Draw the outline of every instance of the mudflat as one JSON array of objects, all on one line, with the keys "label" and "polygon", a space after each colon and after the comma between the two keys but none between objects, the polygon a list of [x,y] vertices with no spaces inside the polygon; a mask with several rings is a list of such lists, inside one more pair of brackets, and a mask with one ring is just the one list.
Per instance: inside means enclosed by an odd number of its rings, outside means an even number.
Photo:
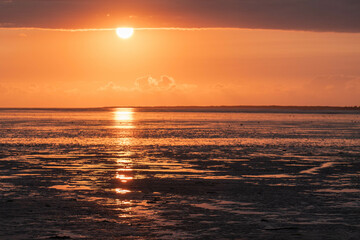
[{"label": "mudflat", "polygon": [[218,111],[196,110],[156,109],[115,108],[99,110],[37,109],[28,110],[0,109],[0,239],[360,239],[360,115],[355,112],[320,112],[303,110],[298,112],[284,110],[277,112],[252,111],[236,112],[224,109]]}]

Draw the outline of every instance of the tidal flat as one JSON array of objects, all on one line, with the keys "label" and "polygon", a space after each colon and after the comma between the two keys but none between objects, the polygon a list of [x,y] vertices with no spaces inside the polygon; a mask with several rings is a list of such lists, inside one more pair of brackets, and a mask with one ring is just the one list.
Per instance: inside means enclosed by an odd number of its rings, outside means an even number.
[{"label": "tidal flat", "polygon": [[105,108],[101,109],[1,109],[0,115],[0,239],[343,239],[360,239],[360,110],[279,109],[237,109],[219,108],[215,111],[210,108]]}]

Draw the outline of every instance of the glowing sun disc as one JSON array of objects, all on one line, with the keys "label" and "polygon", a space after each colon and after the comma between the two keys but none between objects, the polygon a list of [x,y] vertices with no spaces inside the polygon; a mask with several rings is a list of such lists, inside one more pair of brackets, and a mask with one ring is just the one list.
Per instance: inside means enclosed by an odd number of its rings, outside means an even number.
[{"label": "glowing sun disc", "polygon": [[117,35],[121,38],[123,39],[127,39],[131,37],[133,35],[134,31],[134,29],[132,28],[117,28],[116,31]]}]

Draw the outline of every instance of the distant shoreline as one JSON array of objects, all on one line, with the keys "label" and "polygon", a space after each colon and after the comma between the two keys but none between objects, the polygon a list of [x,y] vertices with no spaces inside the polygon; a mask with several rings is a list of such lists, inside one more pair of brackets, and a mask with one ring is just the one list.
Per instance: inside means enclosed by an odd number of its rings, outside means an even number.
[{"label": "distant shoreline", "polygon": [[222,112],[226,113],[227,112],[234,113],[238,112],[251,113],[312,113],[335,114],[360,114],[360,107],[358,106],[349,107],[329,106],[281,106],[277,105],[253,106],[246,105],[242,106],[238,106],[111,106],[105,107],[83,108],[0,108],[0,111],[112,111],[118,108],[131,108],[138,112]]}]

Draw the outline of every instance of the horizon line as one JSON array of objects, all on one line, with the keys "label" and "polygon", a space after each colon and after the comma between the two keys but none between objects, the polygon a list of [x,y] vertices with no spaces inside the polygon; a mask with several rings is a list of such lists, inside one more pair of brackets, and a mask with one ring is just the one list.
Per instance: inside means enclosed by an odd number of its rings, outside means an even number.
[{"label": "horizon line", "polygon": [[360,109],[360,105],[345,106],[315,105],[176,105],[166,106],[162,105],[142,106],[126,105],[124,106],[112,106],[90,107],[0,107],[0,109],[99,109],[122,108],[313,108],[334,109]]},{"label": "horizon line", "polygon": [[346,34],[360,34],[360,32],[348,31],[342,31],[320,30],[314,30],[308,29],[310,30],[300,29],[288,29],[266,28],[249,28],[243,27],[245,28],[239,27],[133,27],[126,25],[122,26],[109,28],[60,28],[38,27],[12,27],[0,26],[0,30],[25,30],[46,31],[69,32],[79,32],[114,31],[118,28],[132,28],[136,31],[161,30],[170,31],[200,31],[223,30],[237,30],[258,31],[269,31],[292,32],[315,33],[323,33]]}]

